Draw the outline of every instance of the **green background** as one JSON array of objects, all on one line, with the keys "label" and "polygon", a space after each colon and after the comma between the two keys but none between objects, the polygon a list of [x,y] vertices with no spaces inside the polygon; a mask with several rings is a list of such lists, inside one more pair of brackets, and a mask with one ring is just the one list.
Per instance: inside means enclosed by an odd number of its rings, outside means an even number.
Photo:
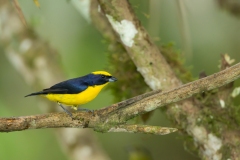
[{"label": "green background", "polygon": [[[191,66],[193,74],[196,78],[201,71],[205,71],[208,75],[218,71],[218,66],[221,54],[227,53],[239,63],[240,57],[239,51],[240,47],[240,23],[239,19],[233,16],[226,11],[220,9],[214,1],[205,0],[199,1],[182,1],[185,7],[184,11],[186,14],[185,19],[189,29],[187,30],[191,42],[190,47],[191,52],[184,51],[184,37],[177,1],[162,0],[159,9],[154,15],[161,21],[156,32],[149,31],[152,36],[160,39],[156,44],[166,44],[171,42],[175,44],[175,48],[181,51],[186,60],[186,66]],[[72,5],[71,2],[54,0],[50,1],[43,1],[39,0],[41,7],[39,10],[32,1],[19,1],[20,5],[29,25],[33,26],[38,35],[47,42],[61,54],[62,65],[68,78],[80,76],[96,70],[104,70],[108,67],[107,56],[107,45],[104,40],[92,24],[87,22]],[[190,160],[194,160],[198,158],[184,150],[184,146],[180,135],[176,133],[163,136],[158,136],[139,134],[117,133],[109,133],[103,134],[93,132],[98,138],[103,147],[112,159],[117,160],[127,159],[127,155],[126,148],[130,146],[142,146],[148,149],[152,155],[154,159],[166,159],[177,160],[181,159]],[[56,129],[42,129],[0,134],[0,159],[35,159],[33,160],[51,159],[66,160],[68,156],[63,153],[55,135]],[[25,95],[35,91],[27,86],[20,74],[13,68],[4,55],[0,53],[0,116],[3,117],[30,115],[43,113],[38,106],[38,98],[24,98]],[[140,1],[136,0],[131,2],[136,13],[147,30],[149,29],[149,1]],[[112,97],[109,91],[105,90],[94,100],[83,107],[88,108],[104,107],[113,103]],[[164,126],[172,126],[161,111],[156,111],[149,121],[149,124]],[[0,48],[1,53],[5,50]]]}]

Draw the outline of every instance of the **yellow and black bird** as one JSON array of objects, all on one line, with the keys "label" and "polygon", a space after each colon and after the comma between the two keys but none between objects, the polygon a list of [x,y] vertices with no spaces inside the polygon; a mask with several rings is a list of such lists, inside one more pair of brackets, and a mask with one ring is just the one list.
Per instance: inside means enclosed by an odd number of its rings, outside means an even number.
[{"label": "yellow and black bird", "polygon": [[109,82],[113,82],[118,80],[109,73],[105,71],[96,71],[81,77],[67,80],[56,84],[51,87],[38,92],[32,93],[24,97],[39,95],[45,96],[49,100],[57,102],[63,109],[64,111],[72,117],[72,114],[66,109],[61,105],[63,104],[69,106],[70,106],[74,109],[77,110],[78,105],[84,104],[89,102],[95,98],[99,93],[105,85],[106,86]]}]

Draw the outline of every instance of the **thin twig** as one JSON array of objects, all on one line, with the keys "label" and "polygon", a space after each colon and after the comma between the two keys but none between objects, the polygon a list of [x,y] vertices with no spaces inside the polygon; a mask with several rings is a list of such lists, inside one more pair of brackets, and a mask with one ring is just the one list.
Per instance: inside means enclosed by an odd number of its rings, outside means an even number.
[{"label": "thin twig", "polygon": [[153,134],[156,135],[163,135],[175,132],[178,130],[176,128],[172,128],[156,126],[142,125],[120,125],[118,126],[113,127],[107,132],[120,132],[137,133]]}]

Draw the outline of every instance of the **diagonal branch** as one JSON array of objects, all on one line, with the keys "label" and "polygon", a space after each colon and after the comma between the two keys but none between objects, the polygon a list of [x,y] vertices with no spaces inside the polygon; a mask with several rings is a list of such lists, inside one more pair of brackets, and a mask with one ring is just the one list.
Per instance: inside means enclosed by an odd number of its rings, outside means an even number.
[{"label": "diagonal branch", "polygon": [[[116,1],[108,0],[98,0],[103,14],[111,25],[107,30],[114,30],[117,36],[115,39],[117,42],[119,38],[123,46],[127,51],[132,60],[135,64],[139,72],[141,73],[149,87],[154,90],[160,89],[167,90],[180,86],[182,83],[173,72],[171,67],[167,63],[156,45],[152,42],[150,37],[134,13],[131,6],[127,0]],[[240,141],[238,134],[238,128],[231,129],[227,128],[224,124],[220,124],[218,133],[210,128],[209,127],[209,123],[198,122],[206,117],[209,116],[202,111],[203,107],[210,107],[198,101],[195,97],[194,99],[186,100],[178,104],[169,106],[166,111],[170,118],[178,125],[182,127],[185,132],[191,137],[194,143],[195,149],[197,149],[200,156],[204,159],[222,159],[227,152],[231,159],[239,159],[240,155],[239,149],[239,145],[235,144],[236,140]],[[102,27],[100,31],[103,35],[107,35],[105,30]],[[228,109],[226,108],[221,110],[227,115],[229,114]],[[227,118],[224,122],[231,120]],[[214,122],[219,123],[216,119]],[[224,132],[221,132],[223,128]],[[216,142],[218,143],[216,148]],[[215,113],[212,108],[213,113]]]},{"label": "diagonal branch", "polygon": [[152,41],[145,29],[135,15],[131,7],[131,6],[127,0],[116,1],[106,0],[98,0],[99,3],[104,14],[114,30],[119,37],[122,44],[137,67],[137,70],[141,73],[145,80],[146,84],[153,90],[160,89],[164,90],[174,88],[182,84],[164,58],[160,53],[159,49]]},{"label": "diagonal branch", "polygon": [[[88,112],[77,112],[73,113],[74,120],[65,113],[54,113],[42,115],[31,116],[11,118],[0,118],[0,132],[8,132],[24,130],[30,129],[71,127],[69,128],[92,128],[96,131],[101,132],[117,132],[121,131],[133,133],[137,132],[144,133],[149,133],[158,135],[165,132],[162,131],[167,129],[155,126],[131,125],[124,125],[128,120],[133,118],[144,113],[148,112],[160,107],[188,98],[193,95],[200,92],[208,91],[213,89],[218,88],[231,82],[235,80],[240,77],[240,63],[239,63],[231,67],[222,71],[201,79],[187,84],[175,89],[165,92],[154,91],[146,94],[135,97],[99,110],[94,111],[94,113]],[[167,130],[168,134],[177,130],[173,128],[168,128]]]},{"label": "diagonal branch", "polygon": [[[160,90],[150,92],[119,103],[117,105],[113,105],[113,107],[109,107],[101,110],[105,114],[107,114],[113,112],[113,115],[115,115],[115,111],[119,112],[124,106],[126,108],[122,109],[127,112],[129,114],[122,117],[126,118],[126,120],[130,119],[133,115],[138,114],[143,114],[150,111],[155,110],[156,108],[180,101],[190,97],[195,94],[211,90],[225,85],[231,82],[232,82],[240,77],[240,63],[239,63],[235,65],[222,71],[206,77],[186,84],[172,90],[164,92],[160,92]],[[137,104],[134,102],[138,102]]]}]

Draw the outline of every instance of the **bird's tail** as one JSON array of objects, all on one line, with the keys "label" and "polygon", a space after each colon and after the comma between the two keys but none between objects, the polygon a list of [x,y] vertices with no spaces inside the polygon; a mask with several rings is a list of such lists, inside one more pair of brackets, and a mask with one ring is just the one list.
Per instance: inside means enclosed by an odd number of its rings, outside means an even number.
[{"label": "bird's tail", "polygon": [[26,95],[25,97],[33,96],[38,95],[47,94],[45,92],[41,91],[40,92],[36,92]]}]

